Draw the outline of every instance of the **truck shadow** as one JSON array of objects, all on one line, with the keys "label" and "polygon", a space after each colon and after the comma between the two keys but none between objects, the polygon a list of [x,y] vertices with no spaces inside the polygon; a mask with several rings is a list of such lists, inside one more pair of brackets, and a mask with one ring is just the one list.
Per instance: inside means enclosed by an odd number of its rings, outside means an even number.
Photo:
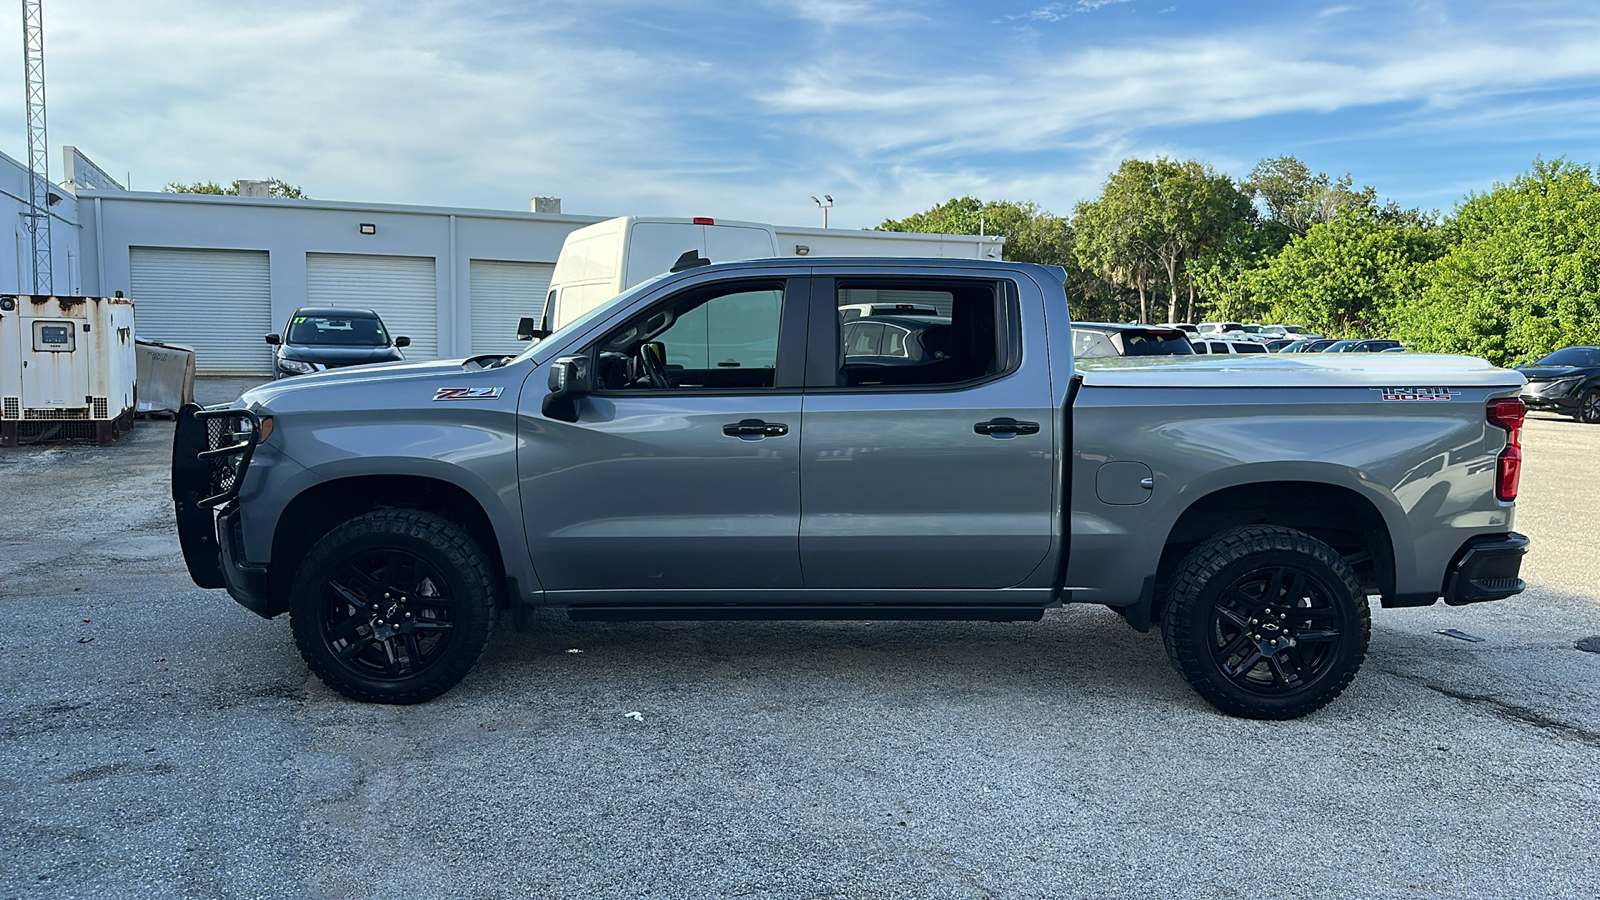
[{"label": "truck shadow", "polygon": [[548,685],[554,677],[566,686],[649,695],[662,690],[765,692],[850,697],[876,692],[906,697],[952,691],[1010,696],[1100,695],[1190,701],[1189,690],[1168,663],[1158,634],[1133,632],[1117,614],[1100,607],[1073,607],[1048,612],[1039,623],[767,621],[575,623],[559,612],[536,612],[524,633],[499,632],[472,679],[455,690],[473,690],[472,680],[489,690],[514,689],[509,683]]}]

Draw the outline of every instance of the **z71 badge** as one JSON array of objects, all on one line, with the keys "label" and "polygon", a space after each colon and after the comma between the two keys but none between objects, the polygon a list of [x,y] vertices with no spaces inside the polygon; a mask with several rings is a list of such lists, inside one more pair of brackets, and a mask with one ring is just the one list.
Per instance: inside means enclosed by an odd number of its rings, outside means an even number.
[{"label": "z71 badge", "polygon": [[1383,401],[1448,401],[1462,392],[1444,387],[1385,387],[1373,389],[1381,391]]},{"label": "z71 badge", "polygon": [[455,400],[490,400],[499,398],[503,391],[502,387],[496,386],[494,387],[459,388],[442,387],[437,389],[432,399],[436,401]]}]

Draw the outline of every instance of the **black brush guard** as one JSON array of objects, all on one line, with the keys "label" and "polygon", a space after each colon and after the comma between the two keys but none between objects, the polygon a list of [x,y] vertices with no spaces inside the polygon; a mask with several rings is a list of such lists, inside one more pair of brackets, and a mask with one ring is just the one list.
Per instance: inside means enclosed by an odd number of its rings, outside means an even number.
[{"label": "black brush guard", "polygon": [[193,403],[185,405],[178,414],[174,440],[171,480],[176,522],[185,561],[192,579],[201,588],[225,588],[222,553],[217,534],[216,510],[237,498],[261,432],[261,418],[250,410],[234,408],[204,409]]}]

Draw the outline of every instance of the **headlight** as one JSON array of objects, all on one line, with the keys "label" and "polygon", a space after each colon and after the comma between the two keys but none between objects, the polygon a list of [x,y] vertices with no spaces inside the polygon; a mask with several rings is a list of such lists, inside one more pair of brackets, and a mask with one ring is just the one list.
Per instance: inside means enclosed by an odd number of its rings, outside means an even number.
[{"label": "headlight", "polygon": [[278,367],[284,371],[299,374],[308,374],[317,371],[316,365],[308,362],[293,359],[279,358],[277,361]]},{"label": "headlight", "polygon": [[1540,393],[1542,396],[1550,398],[1566,396],[1580,383],[1585,379],[1582,375],[1559,379],[1548,383]]}]

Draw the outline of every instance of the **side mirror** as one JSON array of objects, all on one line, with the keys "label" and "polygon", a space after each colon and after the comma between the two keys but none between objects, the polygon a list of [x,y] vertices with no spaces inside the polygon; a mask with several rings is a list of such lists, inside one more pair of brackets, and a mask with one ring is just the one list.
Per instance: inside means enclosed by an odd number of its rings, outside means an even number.
[{"label": "side mirror", "polygon": [[399,336],[394,339],[394,346],[398,348],[405,348],[411,346],[411,339],[406,336]]},{"label": "side mirror", "polygon": [[265,342],[270,345],[276,346],[281,345],[282,341],[279,334],[269,334],[265,336]]},{"label": "side mirror", "polygon": [[516,335],[517,340],[528,341],[548,337],[551,332],[540,327],[540,323],[534,317],[520,317]]},{"label": "side mirror", "polygon": [[578,401],[592,391],[589,357],[570,356],[557,359],[551,365],[548,382],[549,392],[542,401],[542,413],[549,418],[571,422],[578,421]]}]

